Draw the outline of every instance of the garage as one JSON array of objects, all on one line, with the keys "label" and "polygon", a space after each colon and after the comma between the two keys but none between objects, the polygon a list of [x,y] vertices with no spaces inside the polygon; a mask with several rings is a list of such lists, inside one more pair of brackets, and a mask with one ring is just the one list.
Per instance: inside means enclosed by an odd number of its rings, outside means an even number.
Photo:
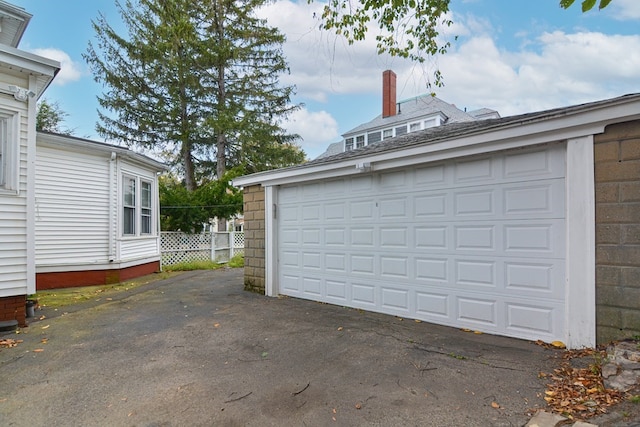
[{"label": "garage", "polygon": [[274,212],[277,240],[277,271],[280,294],[373,311],[440,324],[527,339],[565,340],[565,186],[566,143],[556,143],[433,162],[377,172],[366,167],[349,176],[280,186],[277,193],[277,208]]},{"label": "garage", "polygon": [[530,340],[561,341],[570,349],[588,347],[638,334],[638,242],[631,231],[637,230],[640,196],[638,183],[640,118],[640,93],[600,101],[515,116],[465,123],[448,123],[293,166],[234,178],[233,184],[244,189],[245,245],[244,289],[273,297],[282,295],[367,310],[437,324]]}]

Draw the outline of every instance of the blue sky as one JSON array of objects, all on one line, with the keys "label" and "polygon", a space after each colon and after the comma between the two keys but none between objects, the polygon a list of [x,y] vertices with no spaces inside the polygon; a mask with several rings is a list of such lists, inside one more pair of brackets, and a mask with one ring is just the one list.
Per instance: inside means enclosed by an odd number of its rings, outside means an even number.
[{"label": "blue sky", "polygon": [[[287,129],[303,136],[300,143],[310,159],[316,157],[331,143],[341,140],[340,135],[361,123],[370,120],[381,112],[381,75],[384,70],[393,69],[398,76],[398,100],[426,93],[426,78],[436,65],[444,74],[445,87],[435,91],[438,97],[459,107],[471,109],[485,107],[496,109],[504,116],[598,100],[640,91],[640,0],[614,0],[606,10],[581,13],[579,0],[568,10],[560,9],[556,0],[451,0],[450,17],[454,23],[443,36],[453,44],[448,53],[423,66],[418,66],[405,60],[376,55],[373,39],[351,46],[332,34],[320,31],[312,16],[323,4],[278,0],[259,13],[288,37],[284,50],[292,72],[281,80],[298,88],[292,102],[305,104],[286,124]],[[104,89],[95,83],[81,55],[94,35],[90,22],[102,12],[116,29],[121,23],[113,0],[66,0],[62,2],[46,0],[9,0],[34,15],[20,45],[22,49],[61,61],[62,69],[44,96],[49,100],[56,101],[69,114],[65,123],[78,136],[101,140],[95,131],[98,104],[95,97]]]}]

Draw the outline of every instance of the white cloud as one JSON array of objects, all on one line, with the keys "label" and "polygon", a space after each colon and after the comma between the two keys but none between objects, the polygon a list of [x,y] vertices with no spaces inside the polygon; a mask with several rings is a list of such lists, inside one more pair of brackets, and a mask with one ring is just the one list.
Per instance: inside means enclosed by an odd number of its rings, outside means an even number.
[{"label": "white cloud", "polygon": [[34,49],[30,51],[37,55],[55,60],[61,62],[61,69],[52,83],[63,87],[67,83],[79,80],[82,76],[82,72],[80,66],[72,60],[70,56],[65,52],[61,50],[53,48],[43,48],[39,49]]},{"label": "white cloud", "polygon": [[637,0],[617,0],[613,2],[607,7],[614,9],[616,18],[623,20],[629,20],[640,19],[640,2]]},{"label": "white cloud", "polygon": [[338,132],[338,125],[336,121],[327,111],[311,112],[303,108],[292,114],[283,126],[291,133],[296,133],[302,136],[303,140],[300,144],[309,158],[314,158],[325,151],[329,143],[339,141],[341,136]]},{"label": "white cloud", "polygon": [[530,49],[522,48],[517,51],[500,51],[490,37],[471,38],[456,50],[442,57],[439,65],[444,75],[446,87],[437,91],[438,96],[461,107],[466,105],[470,108],[488,107],[497,109],[503,116],[540,110],[608,98],[639,91],[637,77],[640,73],[640,36],[607,35],[595,32],[585,32],[569,34],[561,32],[543,33]]}]

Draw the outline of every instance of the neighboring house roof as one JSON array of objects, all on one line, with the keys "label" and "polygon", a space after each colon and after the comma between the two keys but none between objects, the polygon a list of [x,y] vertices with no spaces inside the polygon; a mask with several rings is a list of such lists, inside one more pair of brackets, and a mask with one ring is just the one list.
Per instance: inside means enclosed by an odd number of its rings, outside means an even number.
[{"label": "neighboring house roof", "polygon": [[399,167],[428,155],[430,160],[437,160],[434,154],[468,147],[467,152],[489,150],[486,146],[494,146],[500,141],[514,147],[567,139],[592,134],[602,133],[606,125],[623,121],[640,119],[640,92],[600,101],[495,119],[479,120],[446,124],[419,131],[327,157],[316,159],[301,165],[244,176],[233,180],[234,185],[242,186],[259,184],[272,185],[295,181],[304,175],[314,179],[320,179],[355,173],[359,169],[365,170],[369,162],[386,162],[386,168]]},{"label": "neighboring house roof", "polygon": [[332,156],[339,153],[343,152],[343,142],[337,142],[331,144],[327,147],[326,151],[317,157],[316,159]]},{"label": "neighboring house roof", "polygon": [[480,108],[482,109],[473,110],[468,112],[468,114],[479,120],[491,118],[500,118],[500,117],[499,113],[495,110],[487,108]]},{"label": "neighboring house roof", "polygon": [[7,45],[16,48],[18,45],[27,27],[32,15],[24,10],[23,8],[10,4],[4,1],[0,0],[0,44]]},{"label": "neighboring house roof", "polygon": [[444,117],[443,122],[466,122],[476,120],[475,117],[440,99],[434,96],[427,94],[398,102],[397,114],[387,117],[382,117],[382,114],[370,121],[362,124],[346,132],[343,136],[359,133],[372,129],[390,127],[399,123],[405,123],[414,119],[436,114],[441,113]]},{"label": "neighboring house roof", "polygon": [[141,154],[134,152],[127,148],[106,143],[94,141],[78,137],[43,131],[38,131],[36,139],[37,143],[45,143],[53,145],[70,146],[77,150],[82,150],[94,153],[96,152],[102,152],[107,155],[114,153],[128,159],[133,162],[154,170],[158,172],[168,171],[169,167],[163,163]]}]

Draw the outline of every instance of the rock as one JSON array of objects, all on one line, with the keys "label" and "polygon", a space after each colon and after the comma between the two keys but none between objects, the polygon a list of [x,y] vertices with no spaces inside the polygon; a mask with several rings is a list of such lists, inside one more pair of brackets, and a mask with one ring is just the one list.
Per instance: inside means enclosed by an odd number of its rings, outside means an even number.
[{"label": "rock", "polygon": [[608,378],[614,375],[617,375],[618,371],[618,366],[614,363],[609,362],[605,365],[602,366],[601,374],[603,378]]},{"label": "rock", "polygon": [[565,422],[568,419],[557,414],[554,414],[543,411],[538,411],[528,422],[525,427],[555,427]]},{"label": "rock", "polygon": [[629,371],[625,370],[618,375],[607,378],[604,381],[605,387],[614,389],[625,392],[628,391],[638,384],[638,380],[640,379],[640,372]]}]

